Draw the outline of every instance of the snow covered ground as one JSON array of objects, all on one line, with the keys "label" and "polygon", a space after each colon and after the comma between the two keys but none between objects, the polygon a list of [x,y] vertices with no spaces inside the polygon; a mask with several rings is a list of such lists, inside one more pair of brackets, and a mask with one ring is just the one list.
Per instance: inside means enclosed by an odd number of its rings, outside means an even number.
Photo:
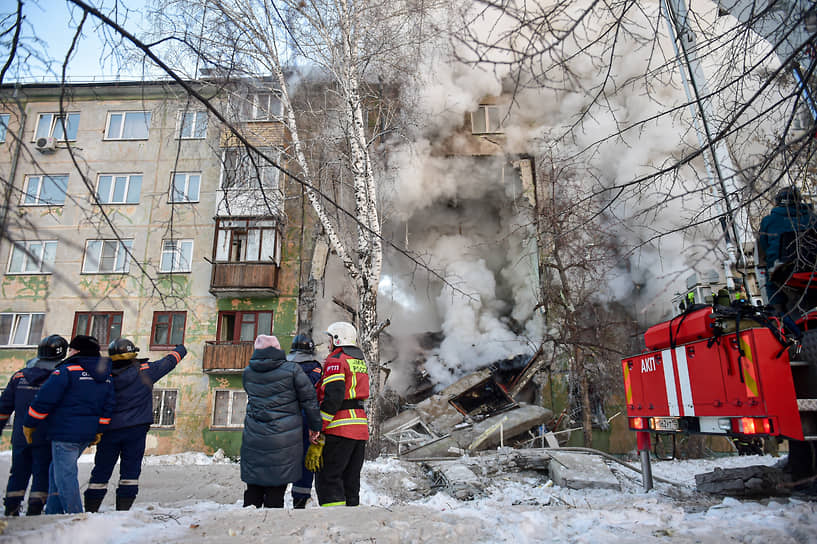
[{"label": "snow covered ground", "polygon": [[[113,484],[99,514],[6,518],[9,524],[0,542],[38,544],[52,542],[76,544],[167,542],[189,543],[244,542],[375,543],[455,542],[460,543],[527,543],[544,542],[595,543],[639,543],[650,542],[711,543],[733,542],[765,544],[806,543],[817,542],[817,503],[787,498],[742,501],[705,496],[694,491],[694,475],[720,467],[725,468],[778,462],[772,457],[730,457],[706,460],[653,462],[653,474],[680,483],[675,485],[657,483],[653,492],[641,493],[639,475],[615,464],[611,467],[621,483],[621,491],[595,489],[578,491],[553,486],[543,473],[509,473],[495,479],[486,496],[469,501],[459,501],[432,486],[432,481],[418,464],[383,458],[365,465],[360,508],[319,508],[310,503],[306,510],[293,510],[288,498],[285,510],[244,509],[240,506],[243,489],[238,465],[219,455],[186,454],[146,457],[140,484],[141,492],[132,511],[113,512]],[[86,454],[80,461],[80,482],[87,485],[92,458]],[[9,452],[0,452],[0,473],[8,472]]]}]

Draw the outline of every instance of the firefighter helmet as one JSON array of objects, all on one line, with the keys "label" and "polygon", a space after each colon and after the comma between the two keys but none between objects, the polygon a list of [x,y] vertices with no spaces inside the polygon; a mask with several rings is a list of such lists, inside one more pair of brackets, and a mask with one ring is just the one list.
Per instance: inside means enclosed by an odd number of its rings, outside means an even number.
[{"label": "firefighter helmet", "polygon": [[779,190],[775,198],[775,204],[778,206],[793,206],[802,202],[802,197],[798,188],[794,186],[788,186],[790,187],[785,187]]},{"label": "firefighter helmet", "polygon": [[118,360],[126,360],[135,358],[139,348],[134,345],[133,342],[125,338],[119,338],[111,342],[108,347],[108,354],[111,359],[115,361]]},{"label": "firefighter helmet", "polygon": [[39,341],[37,354],[39,359],[50,360],[61,360],[66,356],[68,347],[68,342],[62,337],[58,335],[51,335]]},{"label": "firefighter helmet", "polygon": [[326,332],[330,336],[333,347],[348,346],[356,346],[357,334],[355,327],[351,324],[347,322],[335,322],[328,327]]},{"label": "firefighter helmet", "polygon": [[299,334],[294,337],[291,347],[291,351],[299,351],[309,353],[314,353],[314,343],[310,336],[305,334]]}]

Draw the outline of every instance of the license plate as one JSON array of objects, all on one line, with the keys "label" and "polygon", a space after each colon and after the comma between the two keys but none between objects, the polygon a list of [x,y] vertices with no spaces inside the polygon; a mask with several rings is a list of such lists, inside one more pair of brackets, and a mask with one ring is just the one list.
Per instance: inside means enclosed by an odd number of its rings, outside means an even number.
[{"label": "license plate", "polygon": [[676,418],[664,417],[654,417],[651,422],[653,430],[660,431],[677,431],[679,427],[678,425],[678,421]]}]

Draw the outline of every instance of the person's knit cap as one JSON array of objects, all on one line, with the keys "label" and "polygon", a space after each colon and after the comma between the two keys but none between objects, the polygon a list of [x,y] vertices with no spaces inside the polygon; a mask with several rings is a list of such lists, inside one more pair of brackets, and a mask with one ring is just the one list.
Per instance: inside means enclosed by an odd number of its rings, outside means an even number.
[{"label": "person's knit cap", "polygon": [[258,350],[272,347],[278,349],[282,349],[278,340],[275,336],[265,335],[259,335],[256,339],[254,344],[254,348]]},{"label": "person's knit cap", "polygon": [[94,336],[78,335],[73,338],[69,344],[69,347],[78,351],[80,356],[100,356],[100,346],[98,341]]}]

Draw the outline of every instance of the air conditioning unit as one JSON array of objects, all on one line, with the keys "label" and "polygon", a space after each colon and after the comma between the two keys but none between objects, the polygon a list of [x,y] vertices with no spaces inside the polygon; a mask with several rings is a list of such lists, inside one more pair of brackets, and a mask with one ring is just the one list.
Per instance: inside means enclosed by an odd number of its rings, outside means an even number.
[{"label": "air conditioning unit", "polygon": [[35,145],[36,149],[44,153],[50,153],[56,151],[56,144],[57,140],[52,137],[41,137],[36,140]]}]

